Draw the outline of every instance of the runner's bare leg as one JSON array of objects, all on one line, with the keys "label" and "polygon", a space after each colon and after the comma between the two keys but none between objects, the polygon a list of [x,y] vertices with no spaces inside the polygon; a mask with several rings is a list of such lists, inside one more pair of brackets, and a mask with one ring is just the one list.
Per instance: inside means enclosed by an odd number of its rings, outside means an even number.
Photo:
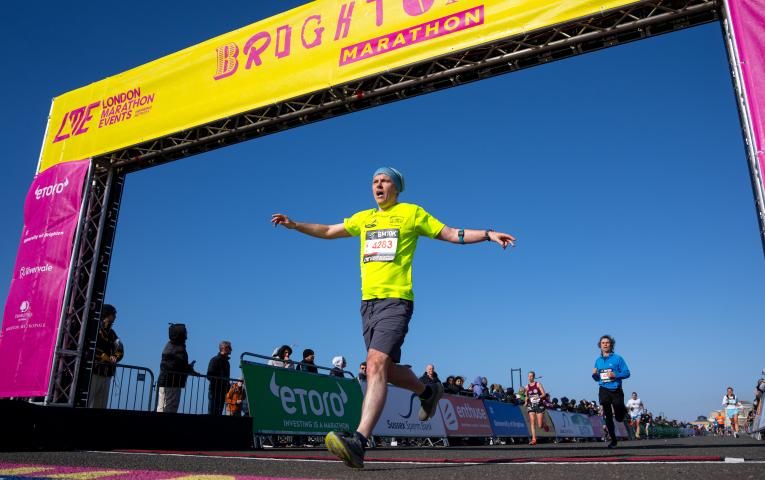
[{"label": "runner's bare leg", "polygon": [[389,381],[395,385],[410,390],[419,395],[425,390],[424,386],[409,368],[393,364],[392,359],[386,354],[374,349],[369,349],[367,357],[367,388],[363,403],[361,419],[357,431],[366,437],[369,437],[381,414],[387,397],[387,385]]}]

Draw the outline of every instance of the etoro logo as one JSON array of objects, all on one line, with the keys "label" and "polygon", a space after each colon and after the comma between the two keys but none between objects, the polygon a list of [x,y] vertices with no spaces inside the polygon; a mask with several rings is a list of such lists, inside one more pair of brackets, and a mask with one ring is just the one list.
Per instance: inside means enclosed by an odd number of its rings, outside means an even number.
[{"label": "etoro logo", "polygon": [[273,395],[280,399],[282,408],[285,413],[292,415],[299,412],[303,415],[307,415],[312,414],[316,416],[328,416],[343,417],[345,413],[345,406],[348,401],[348,396],[339,383],[335,382],[339,392],[320,392],[316,390],[307,390],[303,388],[292,388],[285,385],[279,386],[276,381],[276,372],[273,372],[270,384],[270,390]]},{"label": "etoro logo", "polygon": [[54,195],[62,193],[65,188],[69,185],[68,177],[62,182],[56,183],[48,186],[35,189],[35,199],[39,200],[44,197],[54,196]]},{"label": "etoro logo", "polygon": [[29,310],[30,306],[30,305],[29,301],[26,300],[21,303],[19,308],[20,312],[25,313]]}]

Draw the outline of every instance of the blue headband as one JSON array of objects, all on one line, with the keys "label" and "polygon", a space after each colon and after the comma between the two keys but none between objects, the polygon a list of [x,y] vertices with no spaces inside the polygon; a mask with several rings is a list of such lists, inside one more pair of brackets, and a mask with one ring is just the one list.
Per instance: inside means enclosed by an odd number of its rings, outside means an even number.
[{"label": "blue headband", "polygon": [[381,167],[376,170],[373,175],[373,178],[379,174],[383,174],[388,176],[393,182],[399,194],[404,191],[404,180],[403,176],[399,171],[394,168],[390,167]]}]

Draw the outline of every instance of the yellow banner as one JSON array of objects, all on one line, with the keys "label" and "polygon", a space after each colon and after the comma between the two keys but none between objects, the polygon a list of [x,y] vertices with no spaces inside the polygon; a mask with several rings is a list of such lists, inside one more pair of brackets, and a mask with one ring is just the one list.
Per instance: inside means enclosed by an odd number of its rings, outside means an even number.
[{"label": "yellow banner", "polygon": [[215,38],[55,98],[41,157],[40,171],[59,163],[100,155],[280,101],[473,46],[591,15],[635,2],[620,0],[318,0]]}]

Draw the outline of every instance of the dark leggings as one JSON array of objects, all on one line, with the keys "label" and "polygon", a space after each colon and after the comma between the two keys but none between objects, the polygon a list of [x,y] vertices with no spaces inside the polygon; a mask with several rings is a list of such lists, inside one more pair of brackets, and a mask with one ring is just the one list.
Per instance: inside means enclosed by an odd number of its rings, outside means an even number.
[{"label": "dark leggings", "polygon": [[616,441],[616,436],[614,418],[619,422],[623,422],[626,414],[626,408],[624,402],[624,395],[623,390],[619,388],[613,391],[600,386],[599,393],[599,400],[603,410],[606,426],[612,441]]}]

